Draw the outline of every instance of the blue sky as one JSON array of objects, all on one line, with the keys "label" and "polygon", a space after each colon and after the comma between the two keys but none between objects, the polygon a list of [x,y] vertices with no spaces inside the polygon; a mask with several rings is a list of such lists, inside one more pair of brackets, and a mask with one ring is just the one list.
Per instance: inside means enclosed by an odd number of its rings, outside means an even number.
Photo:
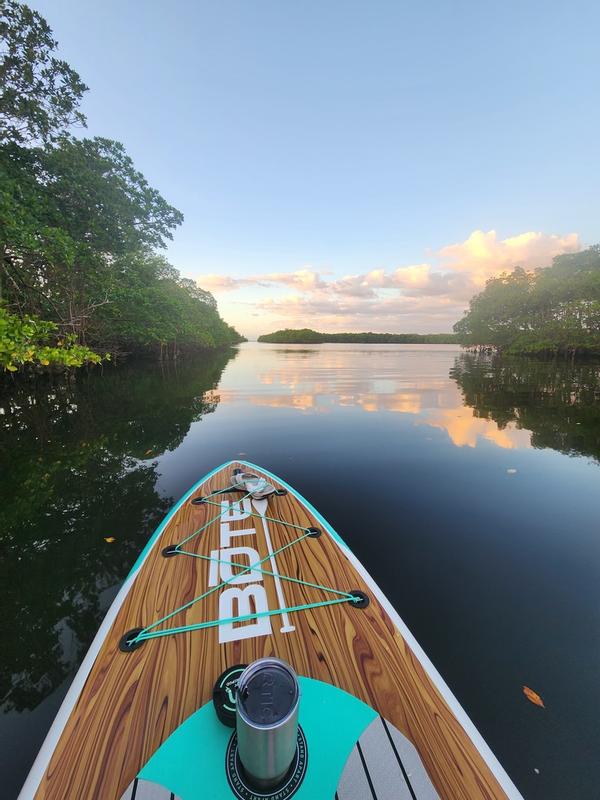
[{"label": "blue sky", "polygon": [[448,331],[486,277],[514,264],[545,265],[554,254],[598,241],[600,92],[599,4],[591,2],[337,2],[242,0],[160,0],[31,0],[53,28],[61,53],[90,87],[84,103],[90,134],[122,140],[139,169],[186,218],[167,254],[175,267],[215,292],[224,317],[250,336],[286,324],[333,330]]}]

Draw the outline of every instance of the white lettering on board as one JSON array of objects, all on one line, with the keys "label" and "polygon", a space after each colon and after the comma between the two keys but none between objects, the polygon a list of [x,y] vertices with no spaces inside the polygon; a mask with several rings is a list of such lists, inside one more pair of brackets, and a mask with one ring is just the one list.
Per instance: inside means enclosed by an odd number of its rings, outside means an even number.
[{"label": "white lettering on board", "polygon": [[[244,544],[237,545],[236,537],[247,536],[257,537],[255,527],[232,530],[229,524],[253,517],[251,498],[246,498],[240,501],[222,500],[220,504],[221,510],[219,549],[212,550],[208,579],[208,587],[216,587],[225,582],[228,587],[244,584],[248,584],[245,589],[231,588],[224,588],[219,597],[219,621],[269,611],[267,594],[263,584],[264,575],[257,569],[241,573],[242,567],[232,567],[230,562],[243,564],[246,568],[261,561],[258,549]],[[219,625],[219,642],[222,643],[271,634],[271,624],[269,616],[237,623],[223,622]],[[290,625],[286,615],[282,615],[285,623],[281,630],[284,634],[293,631],[294,627]],[[268,550],[272,549],[264,518],[263,525]],[[276,586],[278,598],[282,607],[284,606],[280,588]],[[274,557],[270,556],[271,568],[276,573]]]},{"label": "white lettering on board", "polygon": [[[243,584],[262,580],[262,573],[257,570],[242,572],[243,569],[258,563],[260,559],[258,552],[254,548],[246,547],[238,547],[211,551],[212,560],[209,572],[209,587],[215,586],[222,582],[227,582],[231,585]],[[242,565],[239,567],[235,566],[233,571],[231,563]],[[217,563],[221,561],[227,563]]]},{"label": "white lettering on board", "polygon": [[[235,617],[242,617],[250,614],[268,612],[267,596],[264,587],[258,584],[252,584],[243,589],[235,588],[230,588],[223,591],[219,598],[219,620],[225,620]],[[270,617],[266,616],[236,626],[231,622],[224,622],[219,625],[219,644],[259,636],[268,635],[272,632]]]},{"label": "white lettering on board", "polygon": [[228,500],[221,501],[221,520],[228,522],[241,520],[247,518],[251,515],[252,511],[250,498],[243,499],[245,500],[230,503]]},{"label": "white lettering on board", "polygon": [[257,531],[253,528],[247,529],[240,529],[232,531],[229,526],[229,523],[221,523],[220,528],[220,543],[221,547],[228,547],[231,543],[232,538],[236,536],[251,535],[255,535]]}]

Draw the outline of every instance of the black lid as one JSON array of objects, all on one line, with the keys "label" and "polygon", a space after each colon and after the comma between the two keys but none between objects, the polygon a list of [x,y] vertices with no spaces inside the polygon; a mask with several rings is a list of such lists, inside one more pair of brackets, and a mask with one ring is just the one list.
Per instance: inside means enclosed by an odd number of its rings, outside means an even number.
[{"label": "black lid", "polygon": [[227,669],[221,674],[215,683],[213,690],[213,702],[218,719],[225,725],[229,727],[235,727],[236,713],[236,699],[237,683],[240,676],[246,667],[246,664],[238,664]]},{"label": "black lid", "polygon": [[292,710],[298,699],[298,686],[297,681],[291,671],[278,663],[264,663],[246,677],[239,689],[237,702],[245,717],[250,721],[259,725],[273,725],[286,718]]}]

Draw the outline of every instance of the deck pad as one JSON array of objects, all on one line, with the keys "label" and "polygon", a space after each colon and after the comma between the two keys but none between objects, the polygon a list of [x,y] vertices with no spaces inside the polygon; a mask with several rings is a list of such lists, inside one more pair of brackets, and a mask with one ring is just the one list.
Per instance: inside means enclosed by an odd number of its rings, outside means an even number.
[{"label": "deck pad", "polygon": [[[22,798],[122,798],[136,779],[151,780],[145,768],[164,743],[192,717],[210,706],[214,682],[228,667],[273,655],[290,663],[300,676],[342,691],[373,711],[369,724],[380,717],[415,751],[422,766],[421,782],[432,797],[467,799],[521,797],[361,564],[317,512],[289,486],[271,474],[243,462],[230,462],[201,481],[180,501],[161,526],[138,561],[110,611],[23,790]],[[352,779],[344,781],[362,747],[359,743],[367,724],[346,745],[346,755],[332,788],[316,784],[311,797],[332,799],[338,787],[339,800],[352,800]],[[261,474],[282,493],[257,500],[229,490],[234,468]],[[327,707],[314,700],[301,702],[301,714],[327,715]],[[143,631],[135,649],[122,652],[123,638],[130,631]],[[319,744],[308,736],[307,782],[313,767],[312,753]],[[164,788],[185,800],[193,798],[168,785]],[[218,799],[226,795],[210,794],[205,788],[197,797]],[[223,728],[225,742],[232,732],[214,721]],[[178,544],[176,555],[167,551]]]}]

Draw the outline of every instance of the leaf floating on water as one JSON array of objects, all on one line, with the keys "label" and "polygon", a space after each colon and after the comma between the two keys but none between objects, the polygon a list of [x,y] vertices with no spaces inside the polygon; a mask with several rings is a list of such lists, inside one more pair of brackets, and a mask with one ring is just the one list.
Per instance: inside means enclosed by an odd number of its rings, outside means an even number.
[{"label": "leaf floating on water", "polygon": [[545,705],[540,695],[529,687],[527,686],[522,686],[523,692],[527,699],[532,703],[545,709]]},{"label": "leaf floating on water", "polygon": [[508,468],[506,471],[507,474],[512,475],[517,473],[517,469],[513,468]]},{"label": "leaf floating on water", "polygon": [[105,536],[104,541],[108,543],[112,543],[115,541],[115,537],[111,536],[110,537],[106,537]]},{"label": "leaf floating on water", "polygon": [[147,456],[153,453],[152,449],[148,449],[145,453],[146,457]]}]

